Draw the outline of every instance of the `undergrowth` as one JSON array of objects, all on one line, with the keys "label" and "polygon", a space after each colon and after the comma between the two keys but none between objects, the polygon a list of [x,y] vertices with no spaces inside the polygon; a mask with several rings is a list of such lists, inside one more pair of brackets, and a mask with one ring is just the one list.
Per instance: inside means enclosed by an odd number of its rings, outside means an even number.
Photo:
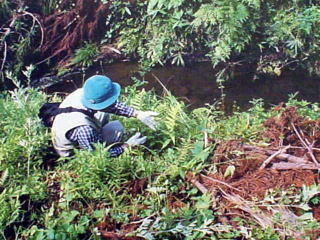
[{"label": "undergrowth", "polygon": [[[199,173],[202,169],[215,168],[208,160],[214,151],[215,144],[228,139],[239,139],[245,142],[264,143],[261,136],[262,122],[278,112],[272,110],[266,111],[261,100],[252,100],[252,107],[246,112],[237,112],[230,116],[225,116],[221,111],[210,105],[190,111],[172,95],[156,96],[152,91],[138,90],[136,85],[126,88],[121,100],[136,108],[144,110],[153,110],[159,112],[158,123],[158,130],[154,132],[146,128],[136,119],[121,119],[126,129],[126,137],[139,130],[149,138],[145,146],[128,150],[118,158],[110,158],[103,146],[98,144],[95,152],[80,150],[71,159],[61,158],[50,164],[48,157],[50,142],[50,132],[42,126],[37,116],[39,107],[49,97],[33,89],[21,89],[2,94],[0,100],[0,109],[2,113],[0,124],[0,238],[7,239],[101,239],[97,234],[96,225],[101,222],[114,222],[120,225],[139,219],[140,225],[132,234],[147,239],[234,239],[238,237],[249,239],[282,239],[274,229],[263,229],[247,221],[238,229],[218,222],[212,206],[217,204],[209,196],[201,194],[186,181],[186,172]],[[288,105],[296,105],[304,116],[312,118],[319,118],[318,105],[295,100],[293,96],[289,101]],[[129,183],[145,178],[147,184],[142,192],[133,193]],[[180,208],[173,208],[170,204],[170,197],[178,197],[181,202]],[[308,228],[315,229],[319,226],[310,218],[304,221]],[[304,189],[294,198],[300,201],[312,190]]]}]

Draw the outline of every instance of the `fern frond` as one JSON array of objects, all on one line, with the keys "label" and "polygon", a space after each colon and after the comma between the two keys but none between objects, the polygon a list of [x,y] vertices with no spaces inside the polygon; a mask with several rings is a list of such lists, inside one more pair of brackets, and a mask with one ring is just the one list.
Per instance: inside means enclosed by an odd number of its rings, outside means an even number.
[{"label": "fern frond", "polygon": [[190,153],[191,150],[193,145],[192,144],[190,140],[191,139],[186,139],[182,144],[181,148],[180,146],[179,148],[180,152],[179,150],[179,155],[177,157],[177,162],[187,161],[186,160],[187,158]]},{"label": "fern frond", "polygon": [[175,105],[174,105],[170,107],[169,108],[163,122],[167,129],[167,132],[170,136],[173,142],[175,142],[175,131],[177,124],[177,123],[179,116],[180,108]]},{"label": "fern frond", "polygon": [[76,51],[75,55],[71,61],[71,64],[79,64],[83,66],[89,67],[90,66],[94,63],[94,59],[98,53],[99,52],[98,48],[95,44],[87,43],[86,44],[86,45]]},{"label": "fern frond", "polygon": [[131,99],[130,104],[133,108],[138,109],[142,109],[144,104],[144,100],[146,93],[146,92],[143,88],[141,91],[134,95],[135,96]]}]

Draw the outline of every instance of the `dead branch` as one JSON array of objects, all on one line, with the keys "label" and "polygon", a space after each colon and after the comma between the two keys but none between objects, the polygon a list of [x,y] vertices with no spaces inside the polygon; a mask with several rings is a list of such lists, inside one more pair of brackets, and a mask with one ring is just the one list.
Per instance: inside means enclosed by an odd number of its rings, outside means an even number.
[{"label": "dead branch", "polygon": [[[293,146],[292,146],[289,148],[296,149],[305,149],[305,147]],[[312,150],[320,152],[320,148],[311,147]],[[311,144],[314,145],[314,143]]]},{"label": "dead branch", "polygon": [[211,181],[221,184],[228,187],[229,188],[230,188],[236,191],[241,192],[239,189],[235,188],[228,184],[222,181],[215,179],[211,177],[209,177],[205,175],[201,174],[200,176],[208,179]]},{"label": "dead branch", "polygon": [[68,10],[63,12],[56,11],[49,16],[44,18],[43,22],[45,33],[43,46],[40,49],[42,60],[37,63],[38,64],[42,63],[51,59],[51,62],[56,62],[59,66],[63,66],[67,64],[75,50],[81,48],[85,41],[95,41],[101,38],[100,32],[105,29],[104,18],[106,17],[111,1],[104,3],[100,0],[96,1],[76,0],[74,2],[74,8]]},{"label": "dead branch", "polygon": [[294,156],[289,154],[283,153],[284,154],[280,154],[276,157],[281,160],[286,160],[290,162],[297,163],[306,163],[310,162],[306,159],[299,157]]},{"label": "dead branch", "polygon": [[107,46],[106,44],[105,48],[107,48],[112,51],[120,55],[121,53],[122,55],[121,51],[113,47]]},{"label": "dead branch", "polygon": [[0,71],[3,71],[7,56],[7,45],[6,38],[11,32],[11,27],[10,29],[12,23],[15,22],[16,18],[17,17],[13,17],[13,19],[11,23],[10,22],[10,27],[6,28],[4,28],[2,29],[6,31],[3,32],[4,35],[2,39],[2,41],[4,45],[3,57],[1,66]]},{"label": "dead branch", "polygon": [[40,28],[41,34],[41,39],[39,47],[41,47],[43,43],[44,37],[44,32],[41,22],[37,19],[38,18],[31,13],[26,11],[23,11],[23,15],[27,15],[32,17],[33,21],[33,24],[31,29],[33,29],[35,25],[35,22],[37,22]]},{"label": "dead branch", "polygon": [[120,240],[124,238],[124,235],[123,234],[119,234],[114,232],[105,231],[103,230],[99,232],[99,235],[103,238],[115,240]]},{"label": "dead branch", "polygon": [[[286,160],[290,162],[299,163],[305,163],[309,162],[305,159],[300,157],[298,157],[285,153],[280,153],[275,157],[281,160]],[[261,152],[266,153],[270,155],[271,155],[277,152],[276,151],[267,149],[265,149],[258,147],[245,144],[244,145],[244,149],[248,150]],[[292,148],[296,148],[298,147],[292,146],[287,146],[285,147]],[[305,149],[304,147],[303,149]]]},{"label": "dead branch", "polygon": [[207,148],[208,146],[208,132],[207,131],[203,131],[204,137],[204,148]]},{"label": "dead branch", "polygon": [[261,170],[265,168],[272,160],[280,154],[286,151],[290,146],[286,146],[286,147],[281,149],[274,153],[264,161],[262,165],[260,166],[259,170]]},{"label": "dead branch", "polygon": [[196,188],[197,188],[204,194],[208,193],[208,189],[205,187],[198,181],[192,178],[189,180]]},{"label": "dead branch", "polygon": [[156,80],[163,88],[168,95],[170,95],[170,92],[161,81],[157,76],[152,73],[152,75]]},{"label": "dead branch", "polygon": [[291,125],[293,128],[298,137],[303,145],[305,146],[309,153],[312,159],[316,165],[319,165],[318,161],[316,159],[310,146],[308,145],[307,144],[302,138],[297,129],[293,123],[291,123]]},{"label": "dead branch", "polygon": [[274,163],[271,168],[272,169],[280,170],[301,169],[316,170],[320,170],[320,166],[315,164],[309,163],[310,164],[304,163],[291,163],[282,162],[278,163]]},{"label": "dead branch", "polygon": [[3,71],[4,66],[6,61],[7,53],[7,44],[5,40],[3,41],[4,45],[4,51],[3,58],[0,71]]},{"label": "dead branch", "polygon": [[238,195],[234,194],[228,194],[221,189],[219,190],[222,191],[223,195],[223,197],[229,201],[230,202],[236,205],[236,207],[245,212],[251,215],[256,222],[262,227],[265,228],[269,227],[273,228],[272,217],[265,214],[252,209],[248,203]]}]

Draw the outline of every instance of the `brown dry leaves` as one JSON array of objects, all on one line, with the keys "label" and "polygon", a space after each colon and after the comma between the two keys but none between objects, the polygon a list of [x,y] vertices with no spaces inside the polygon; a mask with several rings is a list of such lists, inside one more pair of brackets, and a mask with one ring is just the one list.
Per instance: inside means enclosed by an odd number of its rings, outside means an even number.
[{"label": "brown dry leaves", "polygon": [[[279,115],[268,119],[263,125],[266,129],[263,134],[265,138],[269,139],[269,147],[259,147],[245,144],[240,141],[229,141],[220,143],[215,152],[211,162],[217,166],[217,172],[213,173],[205,172],[196,176],[189,174],[187,180],[204,193],[210,193],[216,202],[216,206],[221,215],[220,220],[224,223],[235,225],[232,218],[240,215],[246,219],[252,219],[262,227],[275,227],[272,218],[275,213],[281,213],[283,223],[293,221],[292,227],[298,226],[297,216],[292,208],[284,207],[257,207],[254,200],[262,200],[265,196],[268,190],[275,189],[282,191],[286,191],[292,186],[299,188],[305,185],[309,186],[315,183],[319,183],[319,175],[315,170],[319,170],[320,155],[320,119],[316,121],[308,120],[298,115],[296,107],[288,107],[284,109],[279,105]],[[278,226],[278,232],[283,236],[290,234],[298,239],[303,235],[308,233],[297,232],[291,229],[286,232]],[[225,173],[230,166],[235,167],[232,175],[225,176]],[[319,209],[314,207],[313,211],[315,219],[318,215]]]}]

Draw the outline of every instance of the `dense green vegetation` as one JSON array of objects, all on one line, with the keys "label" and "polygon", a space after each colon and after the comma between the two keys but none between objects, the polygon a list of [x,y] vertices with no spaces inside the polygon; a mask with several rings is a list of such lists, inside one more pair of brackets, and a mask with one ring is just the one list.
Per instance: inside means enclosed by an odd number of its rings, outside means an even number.
[{"label": "dense green vegetation", "polygon": [[[313,0],[278,1],[256,0],[206,0],[94,1],[100,9],[108,4],[108,12],[98,17],[105,23],[98,35],[83,35],[81,44],[75,44],[82,25],[87,30],[94,25],[86,15],[85,0],[16,1],[2,0],[0,4],[0,67],[1,89],[16,89],[12,91],[3,91],[0,96],[0,239],[99,239],[97,226],[103,222],[119,227],[133,222],[139,225],[130,234],[146,239],[282,239],[295,239],[289,234],[292,229],[306,232],[320,229],[319,222],[314,221],[308,203],[319,204],[320,188],[316,185],[280,192],[276,190],[268,192],[263,200],[254,200],[254,206],[293,206],[300,209],[298,226],[287,226],[276,213],[272,220],[277,228],[262,228],[251,218],[240,216],[234,220],[237,226],[219,221],[219,200],[202,193],[187,180],[187,174],[216,173],[217,165],[210,160],[218,144],[225,140],[237,139],[245,143],[266,144],[263,134],[263,122],[271,116],[279,114],[279,110],[265,110],[262,100],[253,100],[251,108],[245,112],[234,112],[231,116],[227,116],[215,106],[209,105],[191,111],[168,92],[165,96],[157,96],[151,91],[139,90],[140,82],[125,89],[121,100],[138,109],[159,111],[159,128],[155,132],[145,128],[134,119],[122,119],[128,136],[137,131],[149,137],[147,144],[127,151],[118,158],[110,158],[103,146],[98,144],[95,152],[79,151],[70,159],[53,157],[50,148],[50,131],[42,126],[37,116],[39,108],[46,100],[55,101],[58,96],[48,96],[36,89],[30,88],[34,79],[49,73],[64,73],[75,67],[85,68],[95,64],[96,59],[106,53],[106,61],[113,61],[113,54],[139,61],[144,72],[157,65],[174,64],[182,66],[195,61],[211,60],[213,67],[219,67],[218,80],[225,79],[238,67],[252,65],[257,73],[279,74],[287,68],[301,68],[312,73],[319,74],[320,14],[319,1]],[[320,118],[319,105],[296,100],[292,97],[286,105],[297,106],[302,115],[308,119]],[[52,42],[74,32],[73,41],[66,42],[63,49],[50,49],[46,29],[60,29],[52,32]],[[75,28],[79,14],[87,21]],[[178,207],[172,208],[171,198],[181,201]],[[224,172],[232,175],[233,167]],[[133,191],[133,184],[138,184],[138,190]],[[60,23],[52,23],[56,19],[60,19]],[[48,56],[51,50],[56,53]]]},{"label": "dense green vegetation", "polygon": [[[122,3],[122,8],[128,9],[122,18],[123,25],[118,24],[120,38],[118,43],[126,53],[138,55],[142,62],[147,61],[147,65],[162,64],[169,62],[183,66],[193,55],[209,57],[212,62],[213,66],[223,63],[230,67],[229,71],[238,64],[256,63],[258,71],[280,74],[282,69],[288,66],[303,67],[311,71],[317,70],[319,52],[319,32],[318,28],[320,11],[319,1],[267,1],[255,0],[233,1],[226,0],[212,1],[199,0],[195,1],[171,0],[154,0],[145,2],[138,2],[133,6],[129,4]],[[118,2],[112,5],[121,6]]]},{"label": "dense green vegetation", "polygon": [[153,0],[146,2],[137,1],[135,5],[127,3],[113,3],[116,9],[128,9],[123,14],[121,21],[114,21],[116,26],[120,29],[120,38],[118,43],[126,53],[136,54],[142,59],[149,62],[151,66],[158,63],[163,64],[169,61],[174,64],[183,65],[190,55],[199,54],[210,58],[214,66],[221,63],[250,62],[257,62],[261,68],[265,64],[270,64],[279,69],[293,61],[300,64],[309,63],[310,68],[318,60],[319,34],[318,28],[320,10],[318,1],[267,1],[255,0],[233,1],[222,0],[216,1],[197,1]]},{"label": "dense green vegetation", "polygon": [[[99,31],[99,36],[83,39],[86,43],[75,45],[70,41],[62,51],[68,51],[69,61],[85,66],[92,64],[92,58],[100,51],[93,44],[101,45],[110,44],[115,53],[121,53],[125,57],[139,60],[142,66],[147,69],[156,65],[169,63],[179,65],[206,59],[211,61],[214,66],[221,65],[224,74],[219,77],[226,78],[236,67],[254,64],[257,74],[264,73],[280,75],[284,69],[293,68],[301,68],[312,73],[319,73],[319,43],[320,33],[319,26],[320,12],[319,1],[315,0],[276,1],[256,0],[245,0],[239,1],[231,0],[197,0],[192,2],[185,0],[117,1],[103,1],[108,7],[108,13],[100,17],[106,24],[104,29]],[[48,1],[41,1],[32,4],[27,1],[12,2],[5,0],[0,3],[1,25],[4,29],[1,35],[2,80],[10,72],[19,77],[27,64],[36,64],[42,75],[44,68],[53,67],[60,60],[43,54],[43,45],[40,49],[44,36],[50,43],[50,38],[46,38],[46,29],[53,27],[42,20],[54,13],[59,15],[51,15],[65,19],[58,23],[60,29],[66,29],[76,21],[68,15],[81,13],[84,18],[86,10],[82,0]],[[61,30],[61,35],[51,36],[63,39],[65,33]],[[75,51],[84,47],[81,53]],[[61,58],[65,59],[65,53]]]},{"label": "dense green vegetation", "polygon": [[[248,112],[236,113],[232,116],[226,117],[212,106],[195,109],[190,112],[186,110],[184,105],[169,94],[158,98],[154,93],[136,89],[138,85],[126,88],[122,100],[135,107],[142,109],[153,109],[159,113],[159,129],[155,132],[147,129],[134,119],[122,119],[129,135],[138,130],[149,137],[146,146],[130,150],[117,158],[110,158],[102,146],[98,144],[96,152],[78,151],[72,159],[60,158],[53,162],[48,158],[49,132],[39,121],[37,114],[40,105],[48,97],[34,89],[21,89],[2,94],[0,101],[0,110],[2,114],[0,121],[1,137],[0,154],[0,204],[0,239],[19,239],[23,237],[27,239],[99,239],[95,229],[98,223],[105,221],[123,224],[137,220],[140,225],[132,234],[148,239],[234,239],[240,235],[252,239],[280,239],[279,233],[271,229],[263,229],[243,219],[237,219],[243,224],[239,229],[217,222],[214,207],[214,199],[202,194],[186,181],[186,172],[197,173],[201,171],[215,172],[215,165],[209,162],[209,156],[213,151],[215,144],[205,146],[204,131],[217,142],[228,139],[240,139],[245,142],[264,142],[261,136],[263,120],[278,113],[274,111],[265,111],[261,100],[252,101],[252,107]],[[293,192],[282,193],[282,199],[274,198],[268,193],[274,204],[280,204],[283,199],[295,199],[294,205],[303,204],[306,192],[319,193],[320,189],[315,186],[311,189],[307,188]],[[297,105],[302,113],[312,119],[317,119],[320,114],[318,105],[291,99],[289,105]],[[146,189],[142,193],[132,194],[128,183],[144,178],[147,183]],[[313,221],[310,215],[304,215],[302,226],[306,229],[319,229],[319,224]],[[170,196],[178,196],[184,203],[183,207],[172,210],[169,203]]]}]

